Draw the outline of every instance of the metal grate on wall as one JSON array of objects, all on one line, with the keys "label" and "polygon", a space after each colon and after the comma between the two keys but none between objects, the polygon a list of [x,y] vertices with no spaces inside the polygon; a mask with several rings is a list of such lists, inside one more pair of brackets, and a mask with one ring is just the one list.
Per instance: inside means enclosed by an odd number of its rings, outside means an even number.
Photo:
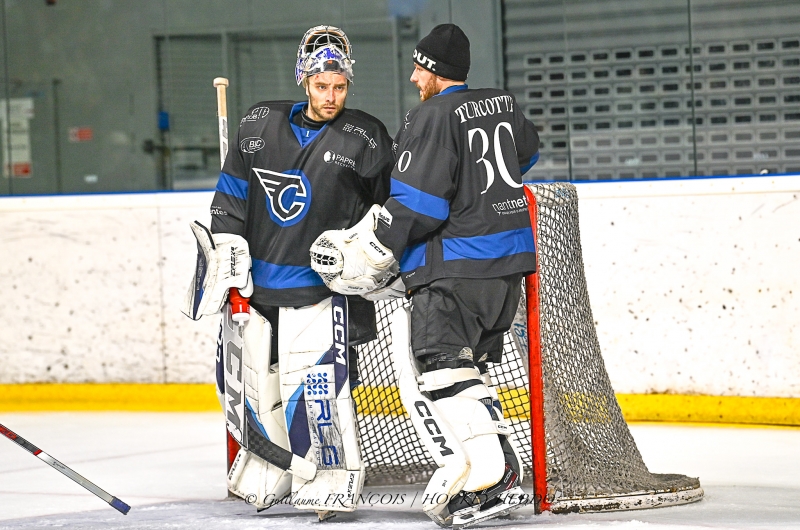
[{"label": "metal grate on wall", "polygon": [[[265,100],[290,100],[299,101],[307,99],[303,88],[296,85],[294,74],[297,46],[305,28],[289,27],[263,31],[241,31],[210,35],[156,36],[159,91],[159,109],[169,114],[169,130],[162,132],[162,171],[164,187],[178,189],[214,187],[219,174],[219,164],[215,92],[211,83],[215,77],[224,76],[229,77],[228,105],[230,134],[234,134],[240,118],[252,104]],[[348,24],[348,34],[353,45],[355,79],[348,96],[347,107],[360,109],[378,118],[386,125],[390,135],[395,133],[400,123],[401,76],[396,64],[399,46],[406,40],[417,38],[399,35],[393,26],[396,21],[387,19],[359,21]]]},{"label": "metal grate on wall", "polygon": [[[594,33],[587,36],[567,33],[562,17],[555,17],[552,6],[534,23],[526,9],[537,2],[506,2],[508,86],[531,120],[539,126],[543,142],[540,176],[556,180],[598,180],[703,175],[723,175],[800,172],[800,150],[796,146],[800,136],[800,39],[795,35],[722,39],[689,43],[688,32],[680,39],[680,11],[675,5],[669,13],[664,11],[644,20],[649,32],[614,31],[619,19],[613,16],[593,21]],[[615,2],[616,7],[638,9],[623,25],[647,14],[641,2]],[[588,40],[593,46],[578,47]],[[525,35],[525,24],[532,30]]]}]

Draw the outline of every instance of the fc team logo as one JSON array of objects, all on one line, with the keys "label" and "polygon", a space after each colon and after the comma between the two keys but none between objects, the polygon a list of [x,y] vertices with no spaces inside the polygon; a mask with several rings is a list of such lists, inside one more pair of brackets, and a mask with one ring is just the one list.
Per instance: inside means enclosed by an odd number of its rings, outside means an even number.
[{"label": "fc team logo", "polygon": [[266,205],[271,219],[277,224],[282,227],[292,226],[304,218],[309,209],[311,201],[311,188],[309,180],[303,172],[296,169],[288,170],[282,173],[257,168],[253,169],[267,195]]}]

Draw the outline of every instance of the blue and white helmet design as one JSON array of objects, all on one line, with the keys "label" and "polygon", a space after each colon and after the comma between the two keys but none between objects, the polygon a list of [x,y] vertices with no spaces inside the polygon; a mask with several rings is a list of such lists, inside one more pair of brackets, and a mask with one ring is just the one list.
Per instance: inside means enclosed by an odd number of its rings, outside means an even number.
[{"label": "blue and white helmet design", "polygon": [[351,83],[353,80],[353,73],[352,66],[355,62],[350,57],[352,50],[348,37],[341,29],[331,26],[317,26],[308,30],[304,36],[298,49],[296,68],[296,81],[299,86],[304,78],[327,71],[343,74]]}]

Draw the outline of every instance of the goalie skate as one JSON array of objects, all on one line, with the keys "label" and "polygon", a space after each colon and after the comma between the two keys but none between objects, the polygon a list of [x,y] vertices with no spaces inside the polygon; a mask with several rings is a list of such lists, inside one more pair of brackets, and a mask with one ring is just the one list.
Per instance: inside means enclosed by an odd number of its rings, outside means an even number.
[{"label": "goalie skate", "polygon": [[[525,504],[516,500],[518,498],[524,498],[526,494],[518,485],[496,498],[500,501],[490,507],[485,508],[481,511],[481,506],[477,506],[463,509],[453,515],[452,528],[456,530],[469,527],[487,520],[503,516],[508,514],[514,510],[521,507]],[[501,499],[512,499],[513,503],[505,502]]]}]

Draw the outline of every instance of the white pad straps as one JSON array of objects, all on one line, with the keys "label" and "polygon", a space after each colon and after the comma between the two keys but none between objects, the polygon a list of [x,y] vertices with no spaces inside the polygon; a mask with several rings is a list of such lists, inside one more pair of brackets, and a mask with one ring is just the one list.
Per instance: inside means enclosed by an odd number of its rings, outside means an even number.
[{"label": "white pad straps", "polygon": [[220,311],[230,288],[244,289],[246,297],[248,291],[252,292],[252,281],[250,277],[251,260],[247,241],[239,235],[225,233],[213,234],[197,220],[190,225],[197,241],[198,253],[195,274],[185,298],[182,312],[194,320],[199,320],[201,316],[214,314]]},{"label": "white pad straps", "polygon": [[470,368],[446,368],[424,373],[417,377],[418,384],[421,391],[427,392],[444,389],[457,383],[467,381],[472,379],[481,380],[481,375],[476,367]]}]

